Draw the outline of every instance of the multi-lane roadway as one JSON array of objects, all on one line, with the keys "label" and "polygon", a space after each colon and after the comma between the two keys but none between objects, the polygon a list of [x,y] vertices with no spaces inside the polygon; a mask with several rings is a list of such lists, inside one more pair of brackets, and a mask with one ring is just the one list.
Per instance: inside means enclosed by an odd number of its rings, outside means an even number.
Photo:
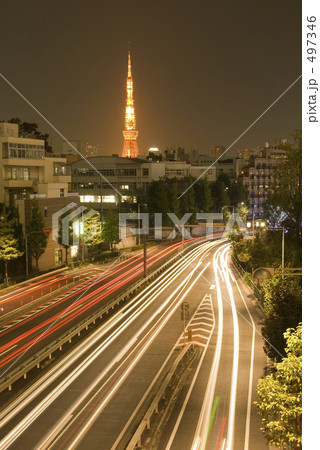
[{"label": "multi-lane roadway", "polygon": [[[181,391],[156,440],[158,449],[266,449],[260,429],[261,423],[253,404],[257,378],[262,376],[266,360],[262,351],[263,343],[259,333],[261,313],[250,292],[230,265],[228,242],[210,242],[200,244],[183,255],[144,289],[59,359],[21,392],[13,395],[0,412],[0,448],[74,449],[121,449],[126,447],[161,382],[161,375],[170,362],[173,354],[185,344],[184,323],[181,319],[181,303],[188,302],[191,315],[185,329],[192,329],[190,344],[199,349],[199,356],[192,365]],[[92,287],[78,285],[78,291],[72,293],[71,303],[65,303],[63,319],[54,320],[61,309],[55,310],[55,305],[64,304],[61,299],[43,309],[42,316],[37,312],[13,326],[1,329],[7,336],[17,330],[0,349],[0,356],[4,371],[19,358],[43,344],[40,339],[30,348],[31,343],[40,336],[47,338],[46,331],[62,323],[61,331],[99,301],[126,280],[130,281],[136,272],[144,269],[138,255],[135,260],[125,262],[104,276]],[[159,249],[149,254],[150,262],[161,257]]]}]

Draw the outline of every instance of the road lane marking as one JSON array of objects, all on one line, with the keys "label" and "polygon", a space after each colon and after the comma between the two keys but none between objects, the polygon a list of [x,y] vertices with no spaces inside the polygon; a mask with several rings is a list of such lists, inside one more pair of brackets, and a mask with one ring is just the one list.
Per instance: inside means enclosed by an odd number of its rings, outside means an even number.
[{"label": "road lane marking", "polygon": [[232,374],[230,394],[229,409],[228,422],[227,441],[226,446],[227,450],[232,450],[234,441],[235,415],[237,388],[238,371],[239,363],[239,327],[237,311],[233,294],[232,284],[231,286],[230,280],[226,257],[226,253],[229,249],[227,247],[223,252],[224,260],[224,264],[225,278],[229,295],[231,305],[232,313],[234,337],[233,338],[233,355]]},{"label": "road lane marking", "polygon": [[[133,309],[137,309],[137,305],[142,304],[138,309],[142,310],[143,302],[149,303],[153,303],[150,299],[150,292],[157,296],[166,286],[165,280],[173,280],[180,275],[182,271],[188,268],[190,263],[194,261],[199,255],[203,251],[202,247],[207,248],[208,244],[204,244],[193,251],[187,257],[182,260],[177,260],[170,269],[161,275],[139,294],[132,299],[124,309],[126,314],[130,315]],[[46,378],[46,373],[39,381],[36,390],[30,392],[28,397],[23,393],[17,400],[22,398],[24,401],[17,401],[14,409],[9,406],[6,410],[6,414],[1,421],[1,426],[9,421],[46,388],[72,364],[88,349],[85,345],[80,345],[81,349],[76,348],[74,354],[72,351],[73,359],[70,354],[64,361],[64,367],[61,361],[61,368],[58,372],[54,366],[51,376]],[[21,433],[54,401],[73,380],[69,379],[72,374],[69,374],[59,386],[62,390],[58,393],[56,388],[35,408],[17,425],[11,431],[0,443],[0,446],[4,444],[6,449],[10,443],[14,442]],[[108,339],[91,353],[84,362],[79,365],[72,373],[75,378],[85,370],[84,363],[89,365],[88,361],[93,361],[123,330],[123,325],[120,330],[115,330]],[[101,329],[106,333],[106,326],[99,328],[99,334]],[[92,344],[89,337],[87,342],[90,348]],[[218,243],[210,243],[211,248]],[[41,383],[44,378],[46,383]],[[179,268],[179,274],[175,269]],[[135,318],[140,315],[136,313]]]},{"label": "road lane marking", "polygon": [[1,353],[0,352],[0,356],[2,356],[9,351],[10,351],[14,348],[17,347],[17,344],[16,344],[12,346],[6,350]]},{"label": "road lane marking", "polygon": [[[215,254],[213,258],[213,264],[214,272],[217,288],[218,316],[218,330],[217,341],[213,360],[208,378],[208,382],[204,398],[195,433],[193,442],[191,448],[194,450],[203,450],[205,449],[208,436],[207,432],[210,420],[210,414],[211,414],[217,378],[220,363],[222,347],[223,331],[223,307],[220,283],[220,277],[218,277],[218,272],[220,273],[218,262],[220,252],[220,248]],[[166,450],[170,448],[167,446]]]},{"label": "road lane marking", "polygon": [[247,409],[246,420],[245,437],[244,450],[249,450],[250,425],[251,415],[252,401],[253,379],[254,356],[255,350],[255,336],[256,330],[255,323],[244,298],[241,291],[237,281],[235,280],[238,289],[243,302],[249,315],[252,327],[252,342],[251,349],[250,368],[249,375],[248,392]]}]

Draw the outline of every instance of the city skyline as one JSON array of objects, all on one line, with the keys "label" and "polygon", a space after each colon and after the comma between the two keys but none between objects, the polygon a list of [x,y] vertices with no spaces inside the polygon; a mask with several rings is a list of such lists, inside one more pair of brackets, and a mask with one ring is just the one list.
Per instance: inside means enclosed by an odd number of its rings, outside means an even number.
[{"label": "city skyline", "polygon": [[[129,39],[135,67],[135,98],[139,128],[139,150],[144,155],[149,147],[156,146],[163,150],[168,147],[185,147],[187,151],[194,148],[205,154],[215,145],[229,146],[301,73],[300,6],[287,2],[258,6],[250,1],[240,5],[215,5],[205,1],[203,9],[187,4],[182,6],[176,1],[167,10],[163,6],[141,2],[133,6],[126,2],[110,7],[97,2],[88,13],[85,2],[64,4],[58,1],[55,7],[42,6],[39,2],[31,2],[32,7],[20,5],[19,11],[14,9],[16,32],[10,35],[9,21],[2,29],[4,35],[10,36],[2,55],[2,74],[69,140],[79,140],[83,146],[87,141],[97,142],[101,155],[121,154],[123,139],[122,135],[125,106],[126,54]],[[300,81],[229,151],[234,153],[238,148],[261,146],[268,140],[272,145],[277,138],[285,138],[296,128],[301,128],[301,83]],[[44,132],[48,132],[55,151],[61,150],[61,140],[49,126],[2,80],[0,84],[1,97],[0,118],[6,120],[17,116],[26,121],[35,121]],[[11,17],[13,9],[6,4],[4,14]]]}]

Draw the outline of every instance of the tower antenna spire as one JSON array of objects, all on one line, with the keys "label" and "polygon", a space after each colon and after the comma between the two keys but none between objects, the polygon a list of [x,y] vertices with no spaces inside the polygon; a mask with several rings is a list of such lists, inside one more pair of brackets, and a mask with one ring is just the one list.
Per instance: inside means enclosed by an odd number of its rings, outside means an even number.
[{"label": "tower antenna spire", "polygon": [[[123,146],[122,157],[136,158],[139,153],[137,142],[138,131],[136,129],[136,124],[134,103],[133,94],[133,82],[131,64],[131,60],[130,47],[128,50],[128,71],[126,85],[126,97],[125,120],[125,129],[123,132],[124,142]],[[128,42],[129,47],[130,42]]]}]

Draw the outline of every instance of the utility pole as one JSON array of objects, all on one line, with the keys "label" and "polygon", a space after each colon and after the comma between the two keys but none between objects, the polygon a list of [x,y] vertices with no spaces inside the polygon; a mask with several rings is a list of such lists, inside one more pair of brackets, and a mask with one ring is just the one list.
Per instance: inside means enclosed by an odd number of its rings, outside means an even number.
[{"label": "utility pole", "polygon": [[145,233],[143,236],[143,242],[144,258],[144,277],[148,276],[147,275],[147,248],[146,244],[147,238]]},{"label": "utility pole", "polygon": [[252,209],[252,238],[254,238],[254,209]]},{"label": "utility pole", "polygon": [[103,213],[103,203],[102,186],[102,177],[100,174],[100,219],[101,225],[102,227]]},{"label": "utility pole", "polygon": [[140,245],[140,204],[138,204],[138,245]]},{"label": "utility pole", "polygon": [[182,250],[184,247],[184,225],[181,225],[181,229],[182,241],[181,240],[182,244],[181,244],[182,246]]},{"label": "utility pole", "polygon": [[26,275],[28,278],[29,274],[28,259],[28,235],[26,232],[25,239],[25,246],[26,262]]}]

